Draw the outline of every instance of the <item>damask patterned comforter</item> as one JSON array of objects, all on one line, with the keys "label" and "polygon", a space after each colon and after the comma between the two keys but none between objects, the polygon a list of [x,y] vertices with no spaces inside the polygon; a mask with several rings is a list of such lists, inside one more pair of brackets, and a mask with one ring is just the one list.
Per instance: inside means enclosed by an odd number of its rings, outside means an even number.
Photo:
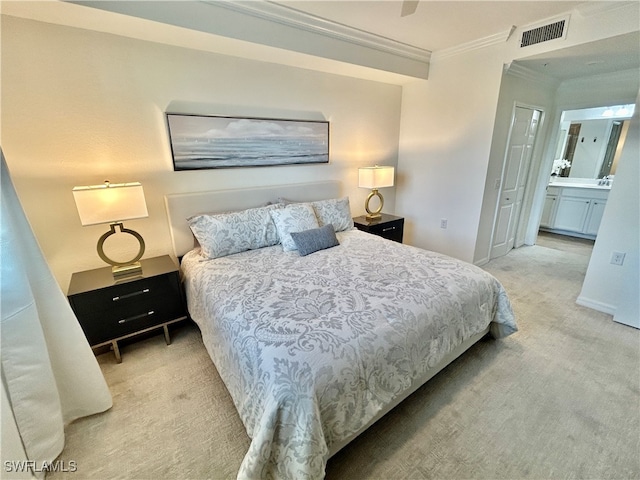
[{"label": "damask patterned comforter", "polygon": [[323,478],[330,446],[351,436],[461,342],[489,326],[494,337],[503,337],[517,330],[510,304],[503,287],[493,276],[474,266],[446,256],[400,244],[355,230],[337,233],[341,245],[302,257],[295,251],[285,253],[279,245],[209,260],[193,250],[183,260],[189,310],[202,332],[204,343],[231,395],[252,442],[237,477],[241,478]]}]

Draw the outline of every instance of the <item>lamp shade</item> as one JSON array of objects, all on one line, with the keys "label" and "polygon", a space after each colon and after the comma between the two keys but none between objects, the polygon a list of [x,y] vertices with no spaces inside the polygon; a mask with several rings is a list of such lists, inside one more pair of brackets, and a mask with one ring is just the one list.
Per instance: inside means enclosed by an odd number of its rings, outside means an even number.
[{"label": "lamp shade", "polygon": [[394,186],[394,167],[386,166],[375,166],[373,167],[365,167],[359,168],[359,178],[358,187],[365,188],[375,189]]},{"label": "lamp shade", "polygon": [[83,226],[115,222],[147,217],[148,213],[142,186],[139,182],[116,184],[105,183],[101,185],[74,187],[73,193],[80,219]]}]

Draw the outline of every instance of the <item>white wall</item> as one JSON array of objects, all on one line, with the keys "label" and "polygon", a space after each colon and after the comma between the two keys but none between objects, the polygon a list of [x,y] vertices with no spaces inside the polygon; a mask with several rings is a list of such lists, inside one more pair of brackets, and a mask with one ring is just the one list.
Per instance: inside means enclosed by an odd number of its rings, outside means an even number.
[{"label": "white wall", "polygon": [[558,88],[556,95],[556,103],[559,114],[564,110],[571,110],[612,105],[633,104],[635,100],[635,95],[640,84],[640,72],[636,69],[612,72],[606,74],[590,76],[563,81]]},{"label": "white wall", "polygon": [[[640,224],[640,139],[639,102],[634,116],[631,121],[615,180],[608,198],[606,209],[588,268],[578,303],[595,309],[614,314],[614,320],[640,328]],[[626,253],[624,264],[620,266],[610,264],[612,252]]]},{"label": "white wall", "polygon": [[[467,261],[473,261],[490,150],[492,134],[502,72],[501,46],[493,46],[433,61],[430,70],[430,78],[427,82],[417,81],[403,87],[398,185],[395,213],[405,216],[405,236],[407,243],[448,254]],[[441,219],[447,219],[448,229],[440,228]]]},{"label": "white wall", "polygon": [[[357,188],[357,166],[379,164],[396,165],[397,159],[402,87],[165,45],[86,30],[2,16],[2,145],[19,197],[56,278],[65,292],[72,272],[104,266],[95,252],[96,242],[107,226],[81,227],[71,192],[72,186],[101,183],[108,178],[111,182],[140,181],[144,187],[150,218],[127,222],[127,226],[140,232],[147,244],[146,258],[172,252],[162,196],[168,193],[234,188],[336,179],[341,181],[345,195],[350,195],[353,215],[363,214],[366,190]],[[164,116],[166,110],[185,112],[295,119],[330,120],[330,165],[279,167],[173,172]],[[384,191],[386,211],[394,212],[394,189]]]}]

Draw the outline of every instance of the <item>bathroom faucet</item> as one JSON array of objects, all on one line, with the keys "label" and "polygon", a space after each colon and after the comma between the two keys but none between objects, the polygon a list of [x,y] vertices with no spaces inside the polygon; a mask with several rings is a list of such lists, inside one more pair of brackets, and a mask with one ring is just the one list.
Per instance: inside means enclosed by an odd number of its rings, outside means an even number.
[{"label": "bathroom faucet", "polygon": [[601,186],[608,186],[610,185],[610,181],[609,176],[603,176],[603,178],[598,181],[598,185]]}]

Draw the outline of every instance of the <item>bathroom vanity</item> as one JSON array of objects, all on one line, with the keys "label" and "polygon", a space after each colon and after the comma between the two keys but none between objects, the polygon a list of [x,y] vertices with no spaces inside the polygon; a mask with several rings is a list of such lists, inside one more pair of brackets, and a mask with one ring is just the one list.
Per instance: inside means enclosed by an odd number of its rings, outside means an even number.
[{"label": "bathroom vanity", "polygon": [[566,182],[558,180],[550,182],[548,186],[540,227],[541,230],[584,238],[595,239],[601,222],[611,186],[607,185],[598,185],[597,181],[592,183]]}]

